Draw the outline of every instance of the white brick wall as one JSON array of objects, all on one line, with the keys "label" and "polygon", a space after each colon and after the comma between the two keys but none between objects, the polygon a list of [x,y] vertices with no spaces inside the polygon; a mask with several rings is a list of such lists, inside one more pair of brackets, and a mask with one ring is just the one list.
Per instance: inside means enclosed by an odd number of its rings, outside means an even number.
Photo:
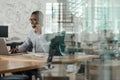
[{"label": "white brick wall", "polygon": [[[45,6],[46,2],[50,1],[49,2],[51,1],[49,0],[0,0],[0,25],[8,25],[10,30],[9,32],[9,36],[10,38],[15,37],[19,37],[21,39],[25,39],[31,28],[31,25],[29,21],[29,18],[32,12],[36,10],[41,10],[44,14],[45,12]],[[53,0],[54,3],[57,0]]]}]

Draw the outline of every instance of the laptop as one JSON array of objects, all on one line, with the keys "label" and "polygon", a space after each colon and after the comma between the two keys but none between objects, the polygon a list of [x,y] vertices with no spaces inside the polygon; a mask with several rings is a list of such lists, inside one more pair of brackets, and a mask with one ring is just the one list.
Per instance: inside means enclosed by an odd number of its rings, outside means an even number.
[{"label": "laptop", "polygon": [[9,53],[5,42],[4,39],[0,39],[0,55],[9,55],[11,53]]},{"label": "laptop", "polygon": [[0,38],[0,55],[20,55],[18,54],[10,54],[10,53],[7,48],[6,44],[3,38]]}]

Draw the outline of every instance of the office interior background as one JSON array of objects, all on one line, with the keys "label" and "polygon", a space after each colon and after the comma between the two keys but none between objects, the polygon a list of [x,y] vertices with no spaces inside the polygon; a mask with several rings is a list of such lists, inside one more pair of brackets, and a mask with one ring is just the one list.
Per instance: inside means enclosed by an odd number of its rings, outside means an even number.
[{"label": "office interior background", "polygon": [[[44,33],[52,33],[60,31],[66,31],[66,33],[71,34],[75,34],[76,41],[86,41],[84,40],[92,41],[96,41],[101,39],[102,36],[103,38],[104,32],[105,29],[107,32],[107,36],[108,38],[111,34],[112,32],[115,36],[115,39],[119,40],[119,23],[120,25],[119,18],[119,5],[120,1],[118,0],[75,0],[52,0],[34,0],[36,1],[30,0],[21,1],[19,0],[10,0],[6,1],[2,0],[0,2],[1,6],[0,4],[1,11],[0,9],[0,25],[8,25],[9,29],[9,36],[10,38],[15,37],[17,37],[21,39],[25,39],[31,28],[30,21],[29,23],[29,18],[31,14],[32,11],[37,10],[41,10],[44,14],[44,30],[43,28]],[[87,35],[87,40],[86,38]]]},{"label": "office interior background", "polygon": [[[94,50],[101,50],[99,49],[106,50],[111,50],[114,52],[119,52],[120,48],[119,49],[120,45],[119,43],[120,41],[120,14],[119,16],[120,8],[120,0],[23,0],[0,0],[0,25],[7,25],[9,29],[9,32],[8,39],[20,39],[25,40],[28,35],[29,31],[32,29],[31,25],[29,21],[30,16],[33,11],[38,10],[42,11],[44,14],[44,22],[43,33],[44,33],[51,36],[48,37],[54,37],[52,36],[58,32],[66,31],[65,32],[66,34],[65,39],[67,47],[69,48],[69,46],[77,46],[77,47],[81,46],[82,48],[85,47],[94,48]],[[116,80],[119,80],[120,78],[116,77]],[[110,45],[107,45],[107,43],[110,43]],[[106,78],[106,80],[111,80],[107,78]],[[78,44],[79,42],[80,44],[80,45]],[[118,56],[120,55],[115,55]],[[116,75],[117,77],[117,72]],[[112,42],[112,46],[111,44]]]}]

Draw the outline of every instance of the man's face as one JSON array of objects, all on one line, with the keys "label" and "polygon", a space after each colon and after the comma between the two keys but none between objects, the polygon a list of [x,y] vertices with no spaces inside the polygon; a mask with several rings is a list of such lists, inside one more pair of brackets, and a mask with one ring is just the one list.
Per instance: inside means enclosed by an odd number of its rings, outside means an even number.
[{"label": "man's face", "polygon": [[35,28],[39,21],[39,16],[35,14],[32,14],[30,18],[30,23],[31,21],[32,28]]}]

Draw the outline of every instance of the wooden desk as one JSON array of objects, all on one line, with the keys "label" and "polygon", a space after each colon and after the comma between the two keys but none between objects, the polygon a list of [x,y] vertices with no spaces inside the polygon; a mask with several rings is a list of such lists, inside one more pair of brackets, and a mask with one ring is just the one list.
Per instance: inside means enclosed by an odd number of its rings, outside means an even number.
[{"label": "wooden desk", "polygon": [[[54,56],[53,60],[53,64],[61,64],[57,67],[59,68],[57,72],[53,70],[49,71],[51,72],[43,73],[44,77],[45,80],[55,80],[53,79],[57,80],[56,79],[58,80],[64,77],[65,77],[69,76],[67,74],[67,65],[72,64],[74,65],[75,63],[75,65],[81,63],[81,62],[85,62],[85,65],[86,63],[86,62],[92,59],[99,58],[99,56],[97,55],[86,55],[74,54],[76,55],[72,55],[60,56]],[[87,75],[85,75],[87,79],[89,77],[87,73],[88,71],[88,67],[87,69],[88,66],[87,65],[85,66],[86,70],[85,68],[85,73]],[[71,80],[76,80],[71,78],[73,77],[70,76]],[[75,71],[73,76],[75,76],[75,72],[76,73]]]},{"label": "wooden desk", "polygon": [[[44,57],[34,56],[21,55],[15,56],[4,56],[0,55],[0,74],[15,72],[29,70],[36,69],[42,67],[46,65],[46,59],[48,59]],[[77,63],[85,61],[96,58],[98,58],[98,56],[94,55],[73,55],[75,56],[71,55],[68,55],[64,56],[54,56],[53,59],[53,64],[70,64]]]},{"label": "wooden desk", "polygon": [[68,53],[70,53],[74,54],[76,52],[82,52],[84,50],[80,47],[74,46],[69,46],[67,47]]},{"label": "wooden desk", "polygon": [[78,55],[74,54],[76,55],[72,55],[62,56],[54,56],[53,60],[53,64],[61,64],[65,63],[70,64],[82,62],[93,59],[98,58],[100,57],[97,55],[82,55],[76,54]]},{"label": "wooden desk", "polygon": [[88,80],[97,80],[99,77],[99,80],[106,80],[106,77],[109,78],[107,80],[109,79],[110,80],[120,80],[120,60],[115,59],[111,60],[110,60],[106,63],[104,63],[104,61],[90,63],[89,67],[90,65],[89,69],[90,67],[89,71],[90,70],[89,72],[90,76],[89,78],[91,78]]},{"label": "wooden desk", "polygon": [[25,42],[22,40],[6,40],[6,42],[5,40],[6,44],[10,44],[14,42],[17,43]]},{"label": "wooden desk", "polygon": [[46,62],[46,59],[44,58],[28,57],[26,56],[22,57],[24,56],[1,56],[0,54],[0,74],[2,74],[11,72],[15,72],[29,70],[35,69],[45,66]]}]

